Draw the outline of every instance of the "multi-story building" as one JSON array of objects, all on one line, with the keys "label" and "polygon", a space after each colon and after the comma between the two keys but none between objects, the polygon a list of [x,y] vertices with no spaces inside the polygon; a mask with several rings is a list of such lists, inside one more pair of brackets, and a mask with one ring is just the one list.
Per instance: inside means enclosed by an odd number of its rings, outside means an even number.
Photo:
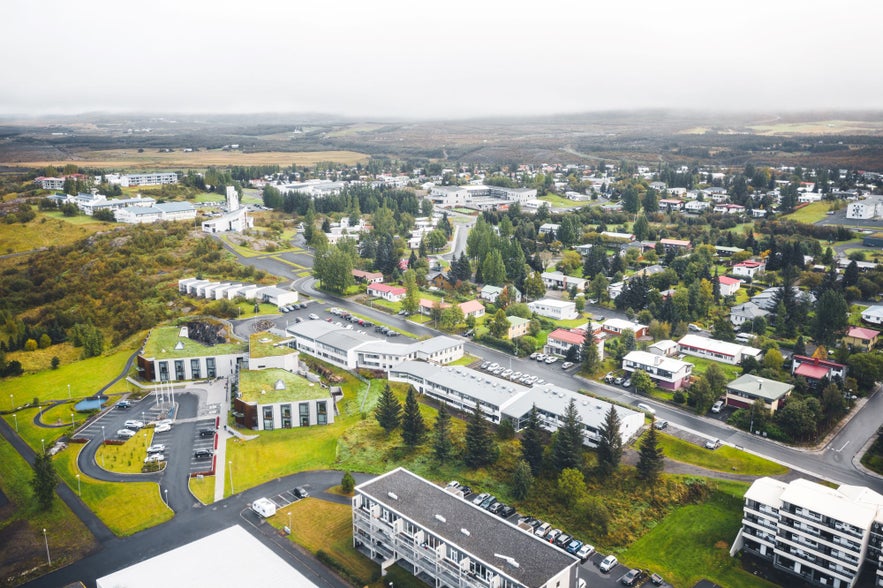
[{"label": "multi-story building", "polygon": [[883,210],[883,199],[876,197],[870,197],[866,199],[849,203],[847,207],[846,217],[849,219],[871,219],[880,215]]},{"label": "multi-story building", "polygon": [[793,385],[749,374],[745,374],[727,384],[725,402],[726,406],[734,406],[738,408],[751,408],[756,400],[761,400],[770,415],[783,406],[784,402],[791,393],[794,387]]},{"label": "multi-story building", "polygon": [[839,588],[851,588],[856,584],[863,562],[867,559],[877,568],[876,585],[883,586],[883,576],[879,568],[883,515],[883,496],[864,487],[842,485],[835,489],[802,479],[788,483],[770,478],[762,478],[755,481],[745,495],[742,525],[731,553],[741,550],[770,561],[776,569],[793,575],[812,585]]},{"label": "multi-story building", "polygon": [[622,368],[630,373],[640,369],[647,373],[657,385],[664,389],[671,390],[677,390],[690,384],[693,364],[676,359],[644,351],[635,350],[628,353],[623,359]]},{"label": "multi-story building", "polygon": [[147,186],[154,185],[175,184],[179,181],[176,173],[143,173],[141,174],[130,174],[120,176],[119,181],[120,185],[124,187],[133,186]]},{"label": "multi-story building", "polygon": [[577,318],[578,314],[574,302],[547,298],[528,303],[529,309],[536,314],[557,320],[565,320]]},{"label": "multi-story building", "polygon": [[194,380],[205,378],[227,377],[235,375],[246,355],[247,347],[244,343],[225,343],[208,345],[190,338],[188,328],[171,326],[152,328],[142,353],[138,355],[137,364],[142,378],[148,381],[159,382]]},{"label": "multi-story building", "polygon": [[352,501],[353,545],[375,561],[380,561],[382,573],[400,561],[406,569],[429,585],[456,588],[576,588],[579,580],[579,560],[528,532],[404,469],[399,468],[357,486]]},{"label": "multi-story building", "polygon": [[569,276],[559,271],[545,272],[540,275],[546,288],[556,290],[569,290],[574,287],[580,292],[584,292],[588,281],[586,279]]}]

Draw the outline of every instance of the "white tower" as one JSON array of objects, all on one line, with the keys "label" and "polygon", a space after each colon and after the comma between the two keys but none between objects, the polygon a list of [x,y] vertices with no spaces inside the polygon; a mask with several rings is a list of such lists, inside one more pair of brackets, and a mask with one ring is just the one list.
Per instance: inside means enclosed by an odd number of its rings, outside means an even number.
[{"label": "white tower", "polygon": [[239,198],[238,194],[233,186],[226,186],[226,195],[227,211],[231,212],[235,211],[239,209]]}]

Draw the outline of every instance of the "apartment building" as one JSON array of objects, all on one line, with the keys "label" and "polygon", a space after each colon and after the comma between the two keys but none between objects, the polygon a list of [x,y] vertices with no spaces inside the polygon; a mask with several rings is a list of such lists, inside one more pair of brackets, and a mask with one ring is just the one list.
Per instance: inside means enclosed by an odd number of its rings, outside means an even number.
[{"label": "apartment building", "polygon": [[839,588],[852,588],[856,583],[865,559],[877,568],[876,585],[883,586],[883,575],[879,569],[883,516],[883,496],[864,487],[842,485],[835,489],[802,479],[788,483],[770,478],[762,478],[755,481],[745,495],[742,524],[731,553],[741,550],[770,561],[776,569],[793,575],[812,585]]},{"label": "apartment building", "polygon": [[693,364],[669,357],[663,356],[648,352],[635,350],[630,352],[623,358],[622,369],[631,372],[641,370],[647,373],[659,387],[669,390],[677,390],[690,384]]},{"label": "apartment building", "polygon": [[431,586],[458,588],[576,588],[579,581],[579,560],[537,537],[426,480],[402,468],[399,468],[357,486],[352,502],[353,545],[375,561],[380,561],[382,573],[397,563]]},{"label": "apartment building", "polygon": [[759,361],[762,359],[762,350],[748,346],[712,339],[692,334],[688,334],[678,341],[679,349],[681,353],[709,359],[733,365],[739,365],[745,357],[751,357]]},{"label": "apartment building", "polygon": [[557,320],[567,320],[579,317],[574,302],[547,298],[528,303],[529,309],[536,314]]}]

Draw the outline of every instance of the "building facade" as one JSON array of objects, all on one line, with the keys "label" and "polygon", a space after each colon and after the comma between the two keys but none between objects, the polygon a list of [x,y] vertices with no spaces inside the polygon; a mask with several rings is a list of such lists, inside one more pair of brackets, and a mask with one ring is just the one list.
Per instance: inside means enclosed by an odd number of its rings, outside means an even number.
[{"label": "building facade", "polygon": [[647,373],[659,387],[669,390],[678,390],[690,384],[693,364],[676,359],[644,351],[630,351],[623,359],[622,369],[631,373],[637,370],[641,370]]},{"label": "building facade", "polygon": [[759,349],[734,343],[717,340],[692,334],[688,334],[678,341],[679,349],[681,353],[709,359],[733,365],[739,365],[744,358],[750,357],[760,361],[762,357],[762,351]]},{"label": "building facade", "polygon": [[567,320],[579,317],[574,302],[547,298],[527,303],[530,310],[536,314],[557,320]]}]

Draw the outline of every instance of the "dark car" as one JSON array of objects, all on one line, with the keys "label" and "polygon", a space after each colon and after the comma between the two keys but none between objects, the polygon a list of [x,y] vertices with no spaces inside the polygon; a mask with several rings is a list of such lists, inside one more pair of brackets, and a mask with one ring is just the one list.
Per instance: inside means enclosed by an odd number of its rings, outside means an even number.
[{"label": "dark car", "polygon": [[292,493],[296,498],[302,499],[308,497],[309,495],[308,491],[304,488],[300,486],[293,488]]},{"label": "dark car", "polygon": [[508,505],[504,505],[497,513],[501,518],[506,519],[513,515],[515,512],[515,508]]},{"label": "dark car", "polygon": [[197,449],[194,453],[194,457],[197,459],[207,459],[212,457],[214,451],[207,449]]},{"label": "dark car", "polygon": [[204,438],[206,437],[210,437],[214,436],[216,430],[207,428],[204,428],[199,430],[199,436]]},{"label": "dark car", "polygon": [[458,490],[462,493],[462,497],[465,498],[472,494],[472,491],[470,487],[461,485]]},{"label": "dark car", "polygon": [[131,404],[131,402],[127,400],[121,400],[116,404],[116,408],[119,409],[126,409],[130,408]]},{"label": "dark car", "polygon": [[558,547],[563,549],[573,540],[573,536],[563,533],[555,539],[554,544]]},{"label": "dark car", "polygon": [[623,585],[629,586],[633,586],[637,585],[640,581],[646,577],[646,574],[640,569],[635,568],[628,571],[620,580]]},{"label": "dark car", "polygon": [[659,575],[655,573],[654,573],[650,576],[650,580],[655,586],[660,586],[664,583],[664,579]]}]

